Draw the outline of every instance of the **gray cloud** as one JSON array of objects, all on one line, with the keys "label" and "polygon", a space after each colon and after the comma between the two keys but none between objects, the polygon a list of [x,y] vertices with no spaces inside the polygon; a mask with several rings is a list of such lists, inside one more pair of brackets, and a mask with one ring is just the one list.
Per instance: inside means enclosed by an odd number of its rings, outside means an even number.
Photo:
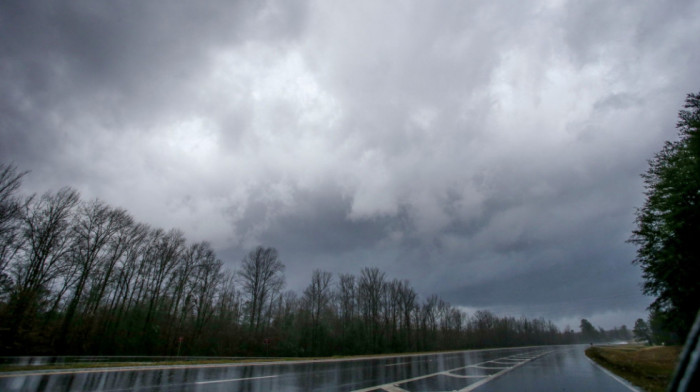
[{"label": "gray cloud", "polygon": [[314,268],[356,273],[364,266],[378,266],[394,277],[411,280],[424,296],[436,292],[467,309],[482,307],[513,314],[544,315],[565,323],[586,316],[603,325],[642,315],[648,299],[639,295],[640,272],[631,263],[635,249],[624,243],[633,227],[634,211],[643,201],[640,173],[664,140],[674,137],[675,116],[686,95],[700,86],[697,72],[700,5],[695,2],[589,2],[555,1],[538,4],[505,1],[422,4],[418,2],[241,1],[184,3],[4,2],[0,7],[0,145],[1,159],[32,171],[25,188],[34,193],[70,184],[84,194],[128,209],[138,219],[158,226],[182,228],[191,240],[211,240],[223,258],[235,265],[249,247],[261,242],[277,247],[287,267],[288,287],[301,290]]}]

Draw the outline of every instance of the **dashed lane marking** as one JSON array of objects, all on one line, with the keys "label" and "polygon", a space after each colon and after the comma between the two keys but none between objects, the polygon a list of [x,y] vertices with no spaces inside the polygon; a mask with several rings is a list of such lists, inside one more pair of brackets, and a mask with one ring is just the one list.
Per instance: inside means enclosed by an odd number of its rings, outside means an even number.
[{"label": "dashed lane marking", "polygon": [[428,360],[416,361],[408,361],[397,363],[385,365],[385,367],[400,366],[400,365],[411,364],[426,362],[431,362],[434,360],[432,359],[426,359]]},{"label": "dashed lane marking", "polygon": [[232,382],[243,381],[252,380],[265,379],[278,377],[278,375],[272,375],[270,376],[266,376],[254,377],[244,378],[230,379],[220,380],[204,381],[196,382],[194,383],[200,385],[204,384],[223,383],[228,382]]},{"label": "dashed lane marking", "polygon": [[486,366],[476,365],[471,367],[482,369],[508,369],[511,367],[505,366],[507,367],[499,366]]},{"label": "dashed lane marking", "polygon": [[468,379],[471,378],[485,378],[489,376],[487,375],[460,375],[454,374],[450,372],[445,373],[451,377]]}]

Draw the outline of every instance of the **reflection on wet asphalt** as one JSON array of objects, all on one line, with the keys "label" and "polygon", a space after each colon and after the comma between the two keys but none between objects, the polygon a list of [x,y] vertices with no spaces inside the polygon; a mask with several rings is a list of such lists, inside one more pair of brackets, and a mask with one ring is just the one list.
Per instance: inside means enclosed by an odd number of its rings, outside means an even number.
[{"label": "reflection on wet asphalt", "polygon": [[481,392],[510,391],[563,391],[572,392],[603,391],[615,391],[628,392],[638,390],[623,381],[614,378],[589,360],[584,353],[585,347],[578,346],[568,348],[564,347],[514,370],[506,375],[495,379],[474,391]]},{"label": "reflection on wet asphalt", "polygon": [[344,361],[270,364],[250,366],[217,366],[128,371],[94,371],[89,373],[29,375],[0,378],[0,391],[15,392],[134,391],[260,392],[275,391],[410,391],[529,391],[557,390],[576,391],[629,391],[629,388],[602,371],[585,357],[582,346],[549,346],[539,347],[505,349]]}]

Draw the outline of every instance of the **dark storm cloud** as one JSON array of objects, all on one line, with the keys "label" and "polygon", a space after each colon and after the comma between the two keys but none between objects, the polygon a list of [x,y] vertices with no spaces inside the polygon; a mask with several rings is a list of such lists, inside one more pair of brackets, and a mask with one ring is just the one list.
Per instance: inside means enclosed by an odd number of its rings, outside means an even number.
[{"label": "dark storm cloud", "polygon": [[[195,84],[208,69],[211,53],[222,47],[235,47],[247,41],[276,38],[283,42],[299,34],[303,7],[291,7],[292,2],[235,2],[196,4],[176,2],[166,4],[133,2],[104,3],[87,1],[72,2],[4,2],[2,15],[2,55],[3,107],[10,119],[2,131],[8,150],[20,150],[30,155],[29,162],[40,160],[45,153],[59,154],[64,151],[54,149],[73,142],[73,137],[102,137],[97,134],[103,126],[116,133],[135,128],[142,132],[162,120],[190,110],[197,93]],[[83,126],[93,129],[74,129]]]},{"label": "dark storm cloud", "polygon": [[302,289],[313,269],[357,273],[364,266],[379,266],[391,277],[410,280],[423,296],[436,293],[467,309],[482,307],[509,314],[542,315],[573,324],[583,316],[607,327],[642,315],[647,299],[639,295],[639,270],[630,264],[635,250],[625,242],[633,226],[634,209],[643,203],[640,175],[652,154],[674,133],[675,116],[686,93],[698,90],[700,78],[697,74],[700,5],[696,2],[508,2],[277,2],[3,2],[0,8],[0,151],[2,158],[32,172],[26,182],[27,191],[40,192],[66,185],[130,210],[137,219],[159,226],[183,228],[191,240],[210,240],[232,265],[258,242],[277,247],[287,267],[288,288]]}]

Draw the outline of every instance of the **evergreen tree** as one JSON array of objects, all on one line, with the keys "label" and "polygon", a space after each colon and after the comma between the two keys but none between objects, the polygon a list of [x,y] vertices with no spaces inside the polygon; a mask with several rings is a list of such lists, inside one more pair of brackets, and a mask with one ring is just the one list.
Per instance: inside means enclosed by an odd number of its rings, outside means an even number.
[{"label": "evergreen tree", "polygon": [[639,341],[643,341],[651,343],[651,333],[650,329],[648,325],[644,319],[640,318],[636,320],[633,331],[634,338]]},{"label": "evergreen tree", "polygon": [[599,339],[600,335],[593,325],[586,319],[582,319],[580,324],[581,334],[582,338],[590,342],[596,341]]},{"label": "evergreen tree", "polygon": [[700,94],[689,94],[686,100],[685,109],[680,111],[677,126],[679,130],[679,140],[666,142],[662,150],[649,161],[649,168],[644,175],[646,200],[644,206],[637,211],[636,228],[630,240],[637,246],[637,256],[634,262],[642,267],[644,280],[643,292],[658,298],[650,305],[650,310],[658,316],[668,331],[682,339],[688,334],[700,304],[700,225]]}]

